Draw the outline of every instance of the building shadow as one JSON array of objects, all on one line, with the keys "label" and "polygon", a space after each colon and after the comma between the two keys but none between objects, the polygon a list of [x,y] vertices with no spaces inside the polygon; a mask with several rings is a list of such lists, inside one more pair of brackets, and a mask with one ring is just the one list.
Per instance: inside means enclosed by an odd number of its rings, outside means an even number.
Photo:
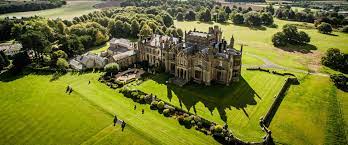
[{"label": "building shadow", "polygon": [[[213,84],[210,86],[206,86],[194,83],[189,83],[182,87],[172,84],[167,84],[167,96],[170,101],[173,99],[173,93],[176,95],[179,101],[179,105],[183,110],[185,106],[188,111],[192,111],[196,114],[200,114],[200,110],[196,109],[196,105],[200,102],[209,110],[211,115],[213,115],[213,111],[216,109],[220,116],[221,120],[225,122],[227,121],[226,109],[231,110],[234,108],[243,111],[245,115],[249,118],[249,114],[246,112],[245,108],[249,105],[256,105],[257,103],[256,99],[262,99],[251,87],[245,79],[241,77],[239,82],[234,82],[231,86],[227,86],[218,84]],[[156,77],[151,79],[160,84],[165,84],[164,80],[170,77]],[[244,96],[240,96],[241,93]]]}]

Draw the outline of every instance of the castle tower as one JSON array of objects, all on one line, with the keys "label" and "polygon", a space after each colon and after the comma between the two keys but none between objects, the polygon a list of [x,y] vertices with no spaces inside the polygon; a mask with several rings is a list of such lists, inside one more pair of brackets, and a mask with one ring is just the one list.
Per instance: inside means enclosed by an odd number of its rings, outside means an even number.
[{"label": "castle tower", "polygon": [[234,39],[233,34],[230,40],[230,47],[233,48],[234,48]]}]

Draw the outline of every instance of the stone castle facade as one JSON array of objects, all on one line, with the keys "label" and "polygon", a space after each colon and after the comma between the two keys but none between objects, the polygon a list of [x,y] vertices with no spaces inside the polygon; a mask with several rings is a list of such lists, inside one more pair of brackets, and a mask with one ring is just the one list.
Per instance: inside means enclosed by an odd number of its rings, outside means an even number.
[{"label": "stone castle facade", "polygon": [[152,37],[140,40],[137,45],[138,49],[138,56],[139,61],[146,61],[152,66],[164,68],[165,72],[169,73],[175,76],[174,81],[178,84],[184,84],[190,81],[202,84],[209,85],[213,82],[228,85],[235,81],[238,81],[241,74],[241,63],[242,47],[240,51],[234,48],[234,38],[232,37],[228,44],[226,40],[222,39],[222,30],[217,26],[210,27],[208,32],[200,32],[195,30],[193,31],[185,32],[184,40],[181,38],[176,38],[168,36],[156,35],[152,35]]}]

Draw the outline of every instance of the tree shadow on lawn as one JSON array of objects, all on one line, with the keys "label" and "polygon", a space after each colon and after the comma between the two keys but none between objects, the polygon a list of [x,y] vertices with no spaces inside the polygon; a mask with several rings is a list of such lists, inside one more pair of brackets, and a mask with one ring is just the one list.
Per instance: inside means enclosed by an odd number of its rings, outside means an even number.
[{"label": "tree shadow on lawn", "polygon": [[304,54],[313,53],[310,51],[314,50],[317,50],[317,47],[311,44],[299,45],[295,45],[287,44],[289,45],[283,47],[279,47],[277,48],[281,49],[285,51],[292,52],[299,52]]},{"label": "tree shadow on lawn", "polygon": [[[232,110],[234,108],[238,109],[243,111],[245,115],[249,118],[249,114],[246,112],[245,108],[249,105],[256,105],[257,103],[255,99],[255,96],[262,99],[251,87],[245,79],[241,77],[239,82],[235,82],[230,86],[221,85],[217,84],[213,84],[210,86],[204,86],[199,84],[191,83],[186,85],[182,87],[172,84],[167,84],[167,98],[171,101],[173,97],[173,93],[178,97],[181,109],[184,105],[189,112],[192,108],[195,114],[197,115],[196,104],[200,102],[203,103],[206,108],[208,108],[212,116],[215,108],[218,110],[221,119],[225,122],[227,122],[226,109]],[[160,84],[165,84],[165,79],[156,77],[151,80],[153,80]]]}]

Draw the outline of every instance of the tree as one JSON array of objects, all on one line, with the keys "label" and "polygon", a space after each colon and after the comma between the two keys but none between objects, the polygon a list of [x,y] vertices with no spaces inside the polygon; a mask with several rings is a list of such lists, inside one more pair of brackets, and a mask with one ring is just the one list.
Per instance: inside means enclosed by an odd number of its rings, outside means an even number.
[{"label": "tree", "polygon": [[0,51],[0,70],[2,70],[2,69],[10,64],[10,61],[9,61],[7,56],[5,55],[4,51]]},{"label": "tree", "polygon": [[262,21],[258,12],[252,11],[249,12],[245,14],[244,15],[244,20],[246,24],[253,27],[257,27],[261,26],[262,22]]},{"label": "tree", "polygon": [[169,15],[171,14],[165,13],[161,13],[161,15],[163,19],[164,25],[167,27],[169,27],[173,25],[174,23],[173,18]]},{"label": "tree", "polygon": [[140,35],[144,37],[148,37],[152,35],[153,34],[153,30],[146,24],[145,23],[140,32]]},{"label": "tree", "polygon": [[42,61],[42,54],[46,48],[47,47],[49,47],[49,42],[42,32],[40,31],[29,30],[20,37],[19,41],[26,50],[33,50],[35,53],[35,59],[39,62],[41,58]]},{"label": "tree", "polygon": [[244,23],[244,18],[242,14],[238,13],[236,13],[236,14],[232,16],[232,22],[235,24],[239,25]]},{"label": "tree", "polygon": [[62,58],[67,59],[68,57],[68,56],[65,52],[61,50],[56,50],[58,51],[54,51],[52,54],[52,58],[51,56],[53,62],[55,63],[59,58]]},{"label": "tree", "polygon": [[348,55],[340,52],[340,50],[336,48],[331,48],[329,49],[328,49],[325,55],[325,56],[322,57],[321,62],[324,65],[330,68],[341,71],[347,73],[348,71]]},{"label": "tree", "polygon": [[308,34],[302,31],[298,32],[297,27],[293,25],[289,24],[287,24],[283,26],[283,31],[281,32],[277,32],[277,33],[273,35],[272,40],[273,43],[275,47],[284,46],[288,43],[295,45],[301,44],[305,44],[310,42],[310,38]]},{"label": "tree", "polygon": [[117,21],[111,20],[108,25],[109,32],[113,38],[114,37],[118,38],[122,37],[123,33],[123,31],[124,25],[122,21],[118,20]]},{"label": "tree", "polygon": [[273,45],[277,47],[284,46],[288,45],[287,44],[286,37],[284,33],[282,32],[278,32],[274,34],[272,38]]},{"label": "tree", "polygon": [[226,12],[224,13],[230,14],[232,11],[230,7],[228,6],[226,6],[224,10]]},{"label": "tree", "polygon": [[274,21],[273,20],[273,16],[271,14],[267,13],[263,13],[262,12],[261,17],[262,24],[267,25],[272,25]]},{"label": "tree", "polygon": [[116,63],[111,63],[107,64],[104,68],[104,70],[108,73],[112,73],[116,72],[120,70],[120,66]]},{"label": "tree", "polygon": [[21,70],[22,68],[31,63],[30,59],[26,52],[20,52],[22,53],[17,53],[17,54],[13,56],[13,60],[12,63],[14,66],[14,70],[17,72]]},{"label": "tree", "polygon": [[138,21],[134,19],[131,23],[131,34],[133,37],[137,37],[138,34],[140,30],[140,26]]},{"label": "tree", "polygon": [[332,28],[331,24],[330,24],[323,22],[318,26],[318,30],[320,33],[327,34],[328,34],[332,32]]},{"label": "tree", "polygon": [[176,20],[181,21],[185,20],[184,19],[184,16],[182,12],[178,12],[180,13],[177,13]]},{"label": "tree", "polygon": [[61,34],[66,34],[66,25],[61,21],[59,21],[57,25],[58,27],[58,32]]},{"label": "tree", "polygon": [[196,13],[193,11],[192,10],[188,11],[185,15],[185,20],[189,21],[193,21],[196,20]]},{"label": "tree", "polygon": [[124,23],[123,32],[123,37],[126,37],[127,38],[131,36],[131,30],[132,32],[131,28],[132,29],[130,24],[127,22]]},{"label": "tree", "polygon": [[211,11],[208,9],[204,9],[206,10],[201,11],[199,15],[199,19],[200,21],[209,22],[211,21]]},{"label": "tree", "polygon": [[57,68],[63,70],[67,69],[69,66],[68,62],[63,58],[58,58],[57,62],[56,63]]},{"label": "tree", "polygon": [[181,28],[177,28],[179,29],[176,29],[176,31],[179,37],[183,37],[184,33],[183,35],[183,30]]},{"label": "tree", "polygon": [[302,31],[301,30],[298,34],[298,39],[299,43],[303,44],[308,43],[310,42],[310,38],[308,34]]},{"label": "tree", "polygon": [[333,74],[331,75],[330,76],[331,80],[334,82],[337,87],[338,88],[346,92],[348,91],[348,79],[345,75],[341,74]]},{"label": "tree", "polygon": [[228,18],[226,13],[224,11],[220,11],[218,14],[218,20],[216,20],[220,23],[223,23],[227,21]]},{"label": "tree", "polygon": [[272,4],[271,4],[267,6],[266,7],[266,12],[270,13],[272,16],[274,14],[275,10]]}]

